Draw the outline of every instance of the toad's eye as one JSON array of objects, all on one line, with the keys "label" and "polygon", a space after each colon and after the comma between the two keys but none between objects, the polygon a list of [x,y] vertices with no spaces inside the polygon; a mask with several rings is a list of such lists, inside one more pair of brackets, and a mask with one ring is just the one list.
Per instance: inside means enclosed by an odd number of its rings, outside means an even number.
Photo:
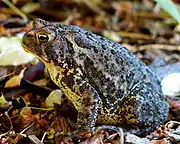
[{"label": "toad's eye", "polygon": [[47,43],[49,39],[48,35],[46,34],[38,34],[38,39],[40,43]]}]

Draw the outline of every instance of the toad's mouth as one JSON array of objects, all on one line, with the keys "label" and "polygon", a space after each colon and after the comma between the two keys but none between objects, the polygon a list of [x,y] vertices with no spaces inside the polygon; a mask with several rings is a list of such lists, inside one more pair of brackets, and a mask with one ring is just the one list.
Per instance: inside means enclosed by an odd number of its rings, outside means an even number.
[{"label": "toad's mouth", "polygon": [[30,39],[26,39],[24,36],[21,43],[21,44],[23,48],[26,52],[34,54],[32,53],[34,53],[34,49],[33,46],[34,48],[33,42],[34,41]]},{"label": "toad's mouth", "polygon": [[22,40],[22,43],[21,44],[25,52],[31,53],[31,54],[35,55],[34,52],[35,54],[34,48],[33,48],[30,46],[29,45],[31,44],[26,41]]},{"label": "toad's mouth", "polygon": [[43,62],[45,63],[49,63],[51,61],[49,60],[48,59],[47,57],[43,55],[41,50],[37,50],[39,49],[40,49],[40,48],[36,46],[37,47],[30,47],[25,44],[22,42],[22,44],[24,51],[31,54],[35,56]]}]

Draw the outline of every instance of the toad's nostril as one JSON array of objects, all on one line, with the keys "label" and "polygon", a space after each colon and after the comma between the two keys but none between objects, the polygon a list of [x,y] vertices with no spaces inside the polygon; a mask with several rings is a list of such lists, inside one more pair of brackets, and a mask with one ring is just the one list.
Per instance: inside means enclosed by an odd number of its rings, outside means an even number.
[{"label": "toad's nostril", "polygon": [[33,34],[31,33],[27,33],[26,36],[28,38],[32,38],[33,36]]}]

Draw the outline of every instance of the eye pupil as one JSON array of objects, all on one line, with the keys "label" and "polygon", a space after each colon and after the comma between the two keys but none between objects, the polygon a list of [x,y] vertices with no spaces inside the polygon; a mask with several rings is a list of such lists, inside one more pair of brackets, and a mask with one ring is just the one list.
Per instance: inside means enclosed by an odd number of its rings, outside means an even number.
[{"label": "eye pupil", "polygon": [[39,34],[38,37],[38,38],[40,42],[45,42],[43,43],[48,42],[49,39],[47,35],[43,34]]}]

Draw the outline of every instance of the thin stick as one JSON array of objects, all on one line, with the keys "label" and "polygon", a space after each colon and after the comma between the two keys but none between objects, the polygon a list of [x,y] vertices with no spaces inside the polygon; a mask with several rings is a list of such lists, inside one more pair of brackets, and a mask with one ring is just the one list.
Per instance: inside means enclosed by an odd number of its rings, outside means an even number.
[{"label": "thin stick", "polygon": [[26,24],[28,21],[28,19],[26,15],[21,11],[17,8],[16,9],[15,5],[8,0],[1,0],[6,4],[16,13],[21,17],[22,17],[23,20]]}]

